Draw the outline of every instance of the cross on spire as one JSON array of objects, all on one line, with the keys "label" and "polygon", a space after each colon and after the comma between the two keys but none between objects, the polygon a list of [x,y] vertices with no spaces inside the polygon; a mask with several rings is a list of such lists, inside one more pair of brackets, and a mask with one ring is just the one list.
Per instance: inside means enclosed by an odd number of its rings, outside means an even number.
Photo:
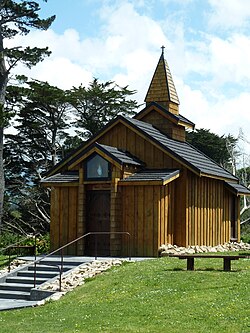
[{"label": "cross on spire", "polygon": [[164,51],[165,47],[164,45],[161,47],[162,51],[162,55],[164,55]]}]

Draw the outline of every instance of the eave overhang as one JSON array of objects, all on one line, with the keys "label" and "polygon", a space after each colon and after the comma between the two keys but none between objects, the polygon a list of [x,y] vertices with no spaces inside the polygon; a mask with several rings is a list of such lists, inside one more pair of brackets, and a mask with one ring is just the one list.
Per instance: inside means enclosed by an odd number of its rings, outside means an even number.
[{"label": "eave overhang", "polygon": [[245,196],[250,196],[250,190],[248,188],[241,184],[237,183],[229,182],[225,182],[229,190],[234,193],[234,194],[238,196],[242,196],[247,195]]}]

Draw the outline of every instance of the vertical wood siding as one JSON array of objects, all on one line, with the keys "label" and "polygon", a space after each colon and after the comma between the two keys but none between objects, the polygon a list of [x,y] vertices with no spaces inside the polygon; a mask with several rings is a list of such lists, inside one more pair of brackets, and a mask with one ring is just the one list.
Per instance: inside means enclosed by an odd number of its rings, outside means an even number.
[{"label": "vertical wood siding", "polygon": [[[50,227],[51,245],[51,250],[54,250],[64,245],[77,237],[77,228],[78,206],[78,187],[52,187],[51,194],[51,223]],[[76,250],[75,245],[71,245],[65,253],[66,254],[75,254]]]},{"label": "vertical wood siding", "polygon": [[[175,187],[173,182],[165,186],[148,185],[146,186],[125,186],[121,187],[122,195],[122,230],[130,233],[132,237],[131,250],[134,256],[157,256],[157,252],[160,245],[166,243],[172,243],[173,239],[175,211],[174,206],[174,195]],[[128,239],[123,236],[122,251],[123,255],[128,254]]]},{"label": "vertical wood siding", "polygon": [[187,245],[209,245],[213,246],[218,244],[222,244],[230,240],[231,212],[232,207],[231,206],[232,198],[234,195],[225,188],[223,181],[210,178],[199,177],[188,171],[187,194],[187,215],[186,219],[187,227]]},{"label": "vertical wood siding", "polygon": [[147,168],[181,168],[181,165],[170,157],[165,153],[159,149],[127,127],[122,124],[116,124],[109,132],[104,134],[98,141],[100,143],[112,146],[127,150],[142,161],[146,163]]}]

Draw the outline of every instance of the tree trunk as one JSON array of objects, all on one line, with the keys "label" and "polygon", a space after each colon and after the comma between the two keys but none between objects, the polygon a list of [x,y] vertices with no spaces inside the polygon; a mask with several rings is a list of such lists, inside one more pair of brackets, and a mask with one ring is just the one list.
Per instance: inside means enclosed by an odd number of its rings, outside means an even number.
[{"label": "tree trunk", "polygon": [[1,232],[2,221],[3,213],[3,208],[4,194],[5,184],[4,175],[3,158],[3,127],[0,127],[0,234]]},{"label": "tree trunk", "polygon": [[4,53],[3,42],[3,37],[1,33],[1,28],[0,30],[0,231],[1,233],[2,222],[3,212],[4,192],[5,188],[4,169],[3,153],[4,143],[4,136],[5,116],[4,109],[6,88],[8,77],[8,72],[5,65]]}]

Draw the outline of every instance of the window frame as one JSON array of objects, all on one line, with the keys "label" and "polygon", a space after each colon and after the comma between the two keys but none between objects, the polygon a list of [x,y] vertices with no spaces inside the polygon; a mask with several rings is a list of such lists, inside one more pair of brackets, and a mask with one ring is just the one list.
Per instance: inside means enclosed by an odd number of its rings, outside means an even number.
[{"label": "window frame", "polygon": [[[111,163],[99,154],[95,152],[89,156],[84,162],[84,180],[87,181],[110,181],[111,179],[111,171],[112,171],[111,167]],[[108,176],[92,177],[88,177],[88,164],[90,161],[91,160],[96,157],[97,156],[103,160],[108,164]]]}]

